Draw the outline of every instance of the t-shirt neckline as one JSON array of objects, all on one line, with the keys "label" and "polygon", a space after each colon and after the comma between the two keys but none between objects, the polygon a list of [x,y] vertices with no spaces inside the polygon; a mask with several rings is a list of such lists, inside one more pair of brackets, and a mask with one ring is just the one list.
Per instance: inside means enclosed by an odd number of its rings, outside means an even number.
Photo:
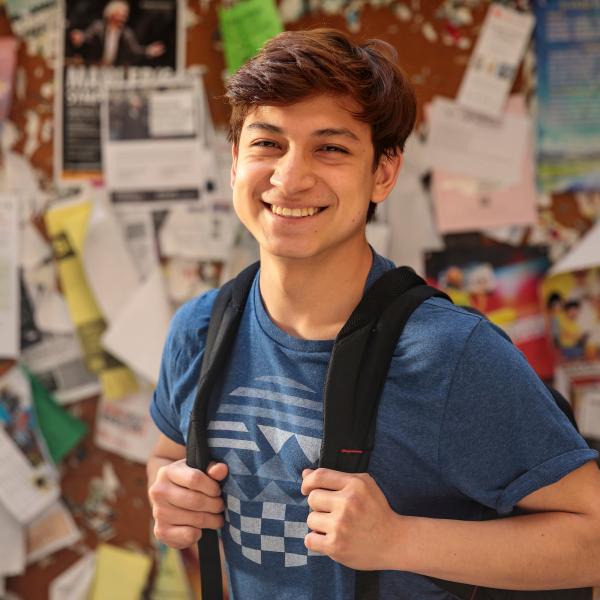
[{"label": "t-shirt neckline", "polygon": [[[289,334],[276,325],[269,316],[264,305],[260,292],[260,269],[254,279],[250,295],[251,307],[260,327],[267,336],[280,345],[293,350],[305,352],[331,352],[335,340],[312,340],[299,338]],[[381,275],[394,267],[392,261],[381,256],[372,250],[373,260],[365,285],[364,294]]]}]

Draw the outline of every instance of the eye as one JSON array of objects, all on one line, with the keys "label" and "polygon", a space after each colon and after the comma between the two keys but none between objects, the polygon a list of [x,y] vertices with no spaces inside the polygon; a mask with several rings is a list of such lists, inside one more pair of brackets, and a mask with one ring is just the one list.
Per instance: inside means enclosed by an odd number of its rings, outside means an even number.
[{"label": "eye", "polygon": [[322,146],[321,149],[322,150],[329,153],[336,153],[349,154],[348,150],[342,147],[335,145],[327,144],[329,145]]},{"label": "eye", "polygon": [[250,144],[252,147],[265,148],[278,148],[279,146],[280,145],[276,142],[271,140],[258,140],[254,141]]}]

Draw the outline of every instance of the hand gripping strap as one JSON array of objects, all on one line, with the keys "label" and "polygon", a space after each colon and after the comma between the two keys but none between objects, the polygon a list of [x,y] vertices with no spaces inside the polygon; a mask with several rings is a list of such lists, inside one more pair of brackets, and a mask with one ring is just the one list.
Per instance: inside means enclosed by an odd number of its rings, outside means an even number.
[{"label": "hand gripping strap", "polygon": [[[186,461],[189,466],[206,471],[210,458],[206,435],[208,407],[215,382],[222,371],[236,335],[250,289],[259,265],[255,263],[243,271],[234,279],[222,287],[214,303],[208,328],[197,393],[190,419],[186,452]],[[200,560],[200,569],[202,598],[209,600],[222,600],[221,564],[216,530],[203,529],[198,545]]]},{"label": "hand gripping strap", "polygon": [[[347,472],[363,472],[367,470],[374,442],[376,417],[379,399],[395,347],[407,321],[414,310],[428,297],[445,295],[429,286],[411,269],[404,267],[386,273],[375,283],[352,314],[336,339],[327,375],[324,400],[324,432],[320,460],[320,466]],[[379,600],[379,573],[375,571],[357,571],[355,577],[355,599],[360,600]]]}]

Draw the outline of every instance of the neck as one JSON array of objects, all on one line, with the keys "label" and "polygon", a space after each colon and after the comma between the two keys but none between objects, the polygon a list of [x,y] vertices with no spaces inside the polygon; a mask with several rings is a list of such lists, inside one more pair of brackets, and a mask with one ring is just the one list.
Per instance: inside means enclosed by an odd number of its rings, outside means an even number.
[{"label": "neck", "polygon": [[260,287],[262,299],[271,318],[281,329],[296,337],[315,340],[334,339],[362,297],[366,280],[372,264],[372,253],[365,239],[362,243],[327,256],[321,255],[307,259],[287,259],[261,253]]}]

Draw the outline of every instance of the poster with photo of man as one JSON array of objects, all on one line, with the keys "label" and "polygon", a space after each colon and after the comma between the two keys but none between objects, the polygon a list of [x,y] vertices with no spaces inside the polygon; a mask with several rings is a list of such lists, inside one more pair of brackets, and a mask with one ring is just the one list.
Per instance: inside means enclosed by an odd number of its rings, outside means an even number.
[{"label": "poster with photo of man", "polygon": [[61,11],[64,33],[61,37],[61,50],[62,68],[57,69],[56,122],[55,158],[56,178],[61,181],[79,179],[101,179],[102,173],[100,115],[100,105],[107,83],[113,81],[156,81],[171,77],[183,65],[184,31],[182,24],[182,0],[112,0],[101,2],[93,0],[62,0]]}]

